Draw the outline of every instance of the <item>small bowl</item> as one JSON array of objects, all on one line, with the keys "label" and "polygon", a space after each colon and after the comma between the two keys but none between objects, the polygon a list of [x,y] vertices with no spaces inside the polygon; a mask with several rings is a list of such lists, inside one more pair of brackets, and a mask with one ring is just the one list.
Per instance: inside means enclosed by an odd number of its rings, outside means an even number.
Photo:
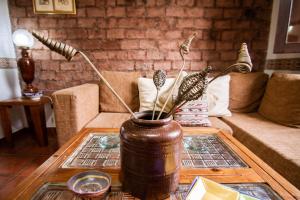
[{"label": "small bowl", "polygon": [[111,178],[109,174],[103,172],[97,171],[86,171],[81,173],[80,173],[73,176],[68,180],[67,184],[68,188],[76,194],[82,197],[87,198],[104,198],[108,192],[109,189],[111,185]]}]

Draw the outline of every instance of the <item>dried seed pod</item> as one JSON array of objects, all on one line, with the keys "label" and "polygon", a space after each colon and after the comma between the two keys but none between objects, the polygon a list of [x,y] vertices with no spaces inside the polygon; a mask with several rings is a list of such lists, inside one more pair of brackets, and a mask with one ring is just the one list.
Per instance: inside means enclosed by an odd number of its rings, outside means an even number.
[{"label": "dried seed pod", "polygon": [[207,80],[207,76],[210,71],[211,71],[211,67],[207,67],[206,69],[200,72],[194,73],[189,75],[184,78],[180,86],[178,91],[178,95],[176,99],[175,104],[179,105],[181,102],[185,102],[195,100],[202,96],[206,88],[208,83]]},{"label": "dried seed pod", "polygon": [[37,32],[33,31],[32,34],[35,38],[36,38],[42,43],[46,46],[53,51],[54,51],[62,55],[69,61],[76,55],[79,51],[78,51],[74,48],[73,47],[61,42],[59,42],[55,40],[49,38]]},{"label": "dried seed pod", "polygon": [[[252,68],[252,64],[250,56],[248,50],[247,45],[246,43],[242,43],[239,53],[236,67],[235,68],[240,72],[245,73],[250,72]],[[238,65],[239,64],[241,65]]]},{"label": "dried seed pod", "polygon": [[153,77],[153,81],[157,89],[157,90],[161,90],[160,89],[164,84],[166,80],[166,72],[163,70],[158,70],[154,72]]},{"label": "dried seed pod", "polygon": [[197,34],[198,33],[193,33],[188,39],[184,41],[184,43],[180,46],[180,50],[181,50],[183,54],[188,54],[189,52],[190,46],[193,39],[194,39]]},{"label": "dried seed pod", "polygon": [[158,95],[159,91],[164,84],[166,80],[166,72],[163,70],[159,70],[155,71],[153,75],[153,79],[154,85],[155,85],[157,90],[156,97],[154,103],[154,105],[152,115],[152,120],[154,119],[154,115],[155,111],[158,98]]}]

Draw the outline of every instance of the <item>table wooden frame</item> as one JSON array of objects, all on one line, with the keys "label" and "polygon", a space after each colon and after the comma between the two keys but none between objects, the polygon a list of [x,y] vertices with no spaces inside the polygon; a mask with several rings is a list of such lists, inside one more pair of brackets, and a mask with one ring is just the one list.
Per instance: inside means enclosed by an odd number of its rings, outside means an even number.
[{"label": "table wooden frame", "polygon": [[[195,176],[202,176],[221,183],[255,183],[268,183],[283,199],[300,199],[300,191],[255,155],[232,136],[231,135],[212,128],[205,128],[201,129],[194,128],[190,129],[184,129],[184,134],[187,135],[217,133],[219,137],[243,159],[249,166],[249,168],[214,169],[181,169],[180,179],[180,183],[191,183]],[[113,129],[109,128],[103,129],[88,128],[82,130],[74,137],[65,144],[34,172],[20,184],[16,188],[16,189],[8,199],[30,199],[37,189],[47,182],[65,182],[72,176],[77,173],[87,170],[88,169],[67,169],[59,168],[62,164],[72,153],[87,135],[92,132],[100,132],[104,134],[108,132],[118,132],[118,129]],[[100,170],[111,174],[112,178],[112,184],[116,185],[120,185],[118,174],[119,174],[119,169],[113,169],[105,168]]]},{"label": "table wooden frame", "polygon": [[29,127],[33,127],[37,141],[38,141],[39,145],[43,146],[47,145],[47,136],[46,123],[45,116],[44,105],[50,102],[51,101],[47,98],[43,97],[39,99],[34,99],[18,98],[4,100],[0,101],[0,117],[5,137],[5,138],[10,146],[13,146],[12,130],[11,125],[9,110],[12,106],[24,106],[25,111]]}]

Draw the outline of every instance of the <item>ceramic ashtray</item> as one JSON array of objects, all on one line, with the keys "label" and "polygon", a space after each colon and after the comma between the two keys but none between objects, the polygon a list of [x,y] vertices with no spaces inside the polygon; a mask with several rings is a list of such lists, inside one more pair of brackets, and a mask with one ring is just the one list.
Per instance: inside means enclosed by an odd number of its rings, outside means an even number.
[{"label": "ceramic ashtray", "polygon": [[81,173],[80,173],[73,176],[68,180],[67,184],[68,188],[76,194],[84,198],[98,198],[100,199],[105,197],[108,192],[111,185],[111,178],[109,174],[103,172],[97,171],[86,171]]}]

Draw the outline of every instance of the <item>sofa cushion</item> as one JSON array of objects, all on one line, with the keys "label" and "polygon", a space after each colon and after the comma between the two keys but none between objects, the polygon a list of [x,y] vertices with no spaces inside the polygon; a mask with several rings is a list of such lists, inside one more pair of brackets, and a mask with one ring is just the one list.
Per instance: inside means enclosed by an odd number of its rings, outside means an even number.
[{"label": "sofa cushion", "polygon": [[267,85],[266,91],[259,109],[259,113],[268,119],[273,121],[279,123],[289,126],[296,127],[300,128],[300,74],[292,74],[274,73],[270,79]]},{"label": "sofa cushion", "polygon": [[262,98],[264,94],[265,89],[268,79],[269,78],[267,74],[261,72],[247,73],[246,74],[233,72],[234,73],[230,73],[231,80],[230,81],[230,92],[229,109],[233,112],[256,112],[258,108]]},{"label": "sofa cushion", "polygon": [[223,117],[222,119],[232,127],[233,131],[233,136],[246,146],[259,157],[280,173],[291,182],[299,188],[300,188],[300,153],[300,133],[299,129],[295,128],[288,127],[275,123],[266,119],[258,113],[233,113],[233,117]]},{"label": "sofa cushion", "polygon": [[[113,113],[103,112],[101,113],[100,113],[85,126],[88,128],[120,128],[123,122],[131,118],[129,113]],[[232,129],[228,125],[218,118],[216,117],[209,117],[209,119],[212,123],[212,127],[220,129],[227,133],[233,134],[232,133]]]},{"label": "sofa cushion", "polygon": [[[105,78],[109,82],[113,88],[125,102],[133,111],[137,111],[139,107],[139,99],[137,83],[137,79],[141,76],[141,72],[126,72],[106,71],[102,71],[101,73]],[[103,112],[118,112],[127,113],[127,110],[114,95],[106,85],[101,80],[100,85],[100,110]]]},{"label": "sofa cushion", "polygon": [[130,119],[130,113],[115,113],[103,112],[101,113],[100,113],[92,120],[85,126],[88,128],[120,128],[123,122],[129,119]]}]

